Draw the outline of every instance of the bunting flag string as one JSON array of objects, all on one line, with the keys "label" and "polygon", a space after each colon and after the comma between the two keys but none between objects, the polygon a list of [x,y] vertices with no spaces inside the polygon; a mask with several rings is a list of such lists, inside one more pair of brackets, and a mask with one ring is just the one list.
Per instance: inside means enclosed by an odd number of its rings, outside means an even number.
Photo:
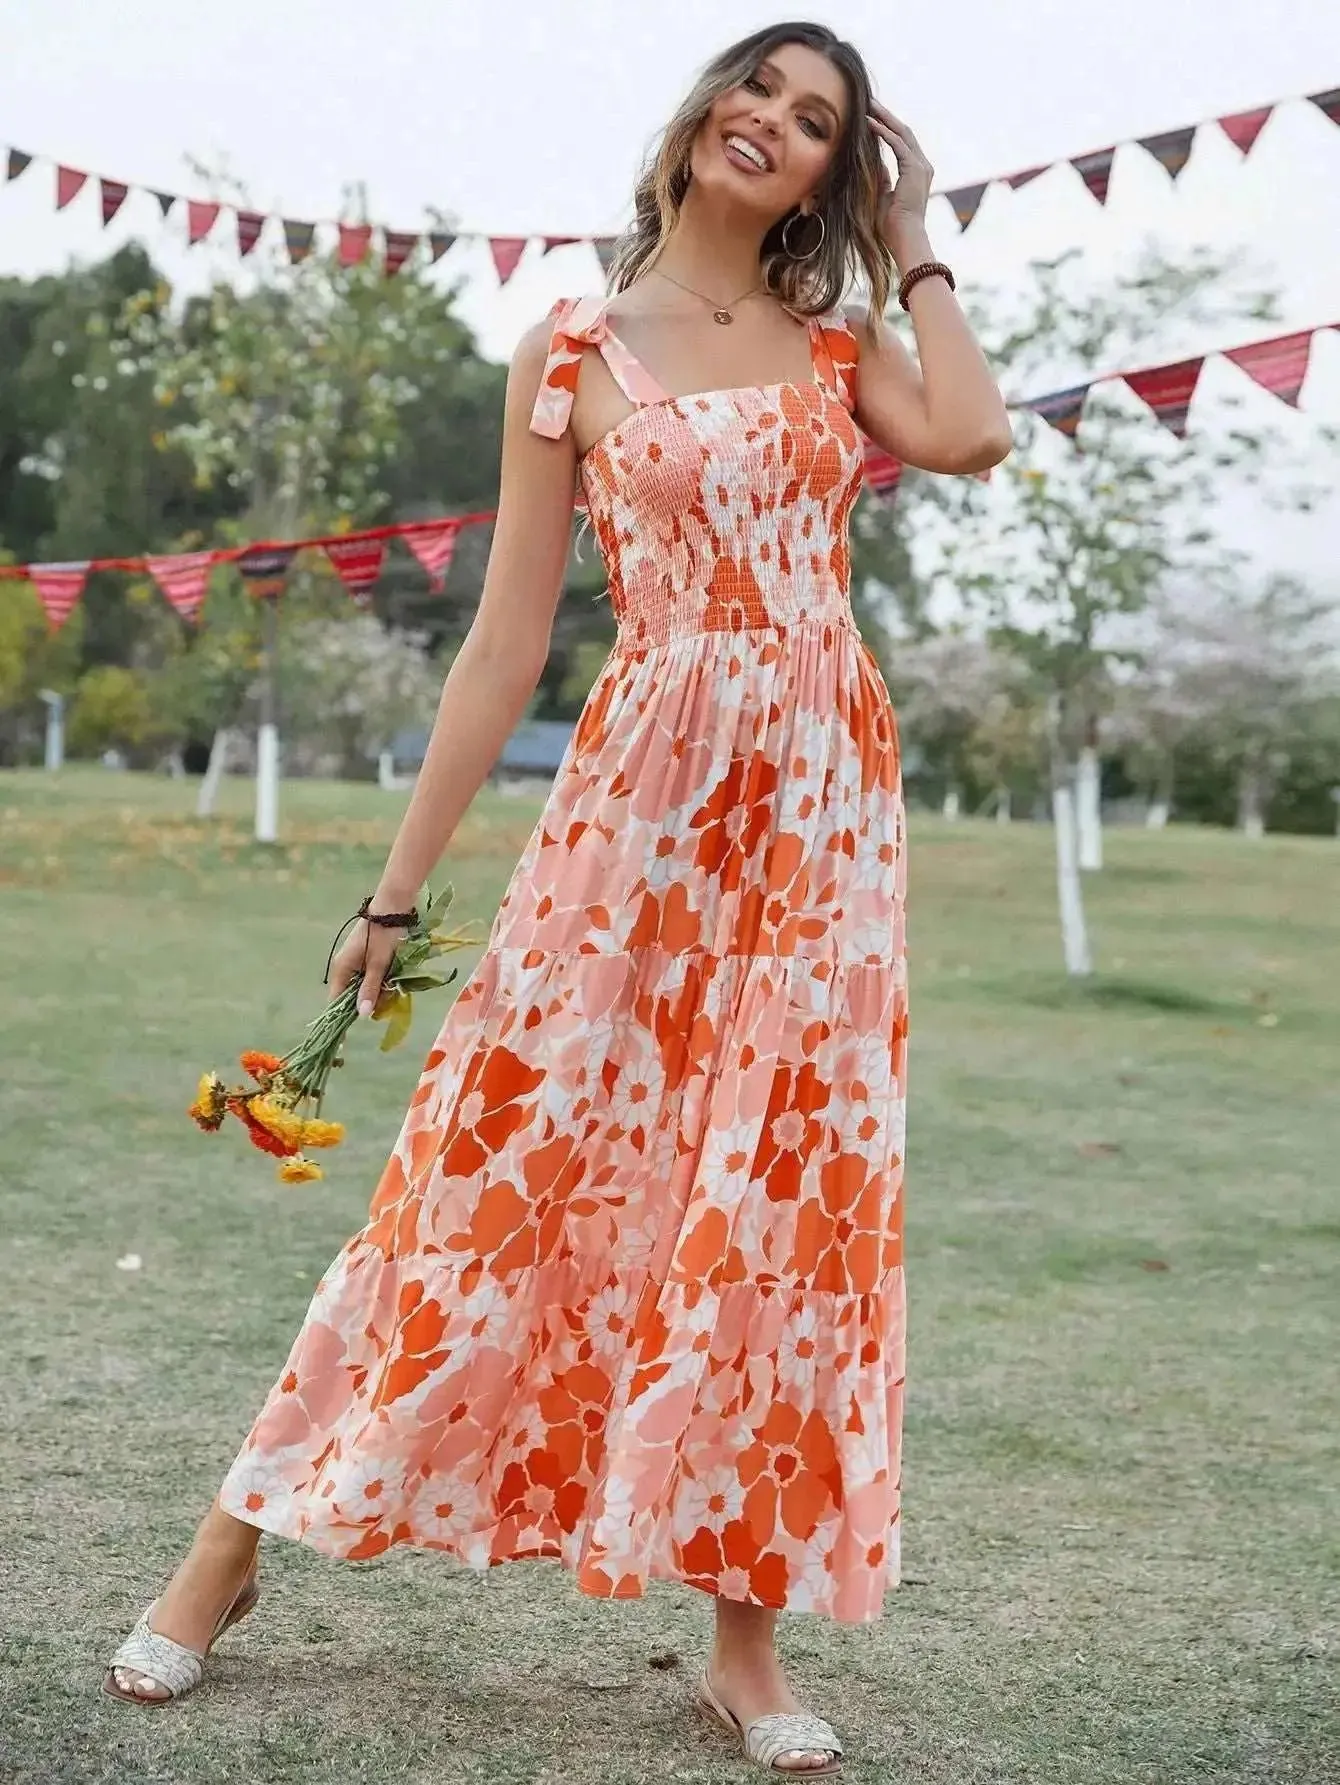
[{"label": "bunting flag string", "polygon": [[[1136,146],[1156,160],[1175,181],[1186,166],[1201,130],[1218,129],[1246,158],[1275,111],[1286,104],[1307,103],[1340,127],[1340,87],[1269,102],[1240,112],[1209,118],[1005,174],[936,191],[947,202],[962,232],[972,224],[990,187],[998,184],[1016,192],[1055,167],[1071,166],[1100,206],[1106,204],[1117,150]],[[341,265],[353,266],[371,256],[378,241],[385,275],[393,277],[422,245],[434,264],[460,240],[485,241],[501,286],[512,277],[533,240],[539,240],[544,254],[564,245],[590,244],[607,273],[616,238],[606,235],[494,235],[476,231],[455,233],[433,228],[406,230],[368,223],[298,221],[275,216],[290,259],[296,262],[312,253],[318,228],[333,236]],[[131,191],[146,191],[154,197],[165,220],[176,206],[184,206],[189,245],[211,238],[223,209],[234,210],[238,257],[252,253],[271,215],[97,176],[104,227],[114,219]],[[56,209],[66,210],[91,178],[89,172],[56,162]],[[13,146],[6,152],[5,183],[19,179],[39,157]]]},{"label": "bunting flag string", "polygon": [[[148,572],[174,607],[189,622],[198,619],[213,568],[234,563],[253,597],[278,597],[296,553],[313,547],[322,550],[357,604],[366,606],[384,565],[386,541],[400,538],[428,574],[432,591],[441,593],[459,534],[467,526],[490,523],[497,517],[494,509],[469,514],[389,524],[374,528],[284,542],[267,542],[179,554],[0,566],[0,580],[28,580],[34,585],[54,631],[67,620],[81,596],[88,574],[94,571]],[[1189,409],[1207,360],[1219,355],[1289,406],[1297,408],[1309,365],[1313,336],[1328,330],[1340,331],[1340,321],[1157,366],[1107,374],[1065,389],[1009,403],[1011,409],[1031,411],[1067,438],[1075,439],[1089,393],[1101,384],[1124,383],[1177,438],[1185,438]],[[889,496],[896,491],[905,466],[868,440],[865,451],[865,484],[874,494]]]}]

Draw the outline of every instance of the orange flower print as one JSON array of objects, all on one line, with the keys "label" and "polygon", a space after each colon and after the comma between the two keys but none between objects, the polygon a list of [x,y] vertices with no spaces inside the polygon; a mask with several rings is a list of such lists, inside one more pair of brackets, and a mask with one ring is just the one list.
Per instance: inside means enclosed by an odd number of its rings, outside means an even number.
[{"label": "orange flower print", "polygon": [[588,1595],[633,1599],[662,1577],[732,1600],[870,1623],[898,1578],[906,1308],[902,1250],[907,1043],[905,828],[893,707],[850,609],[849,521],[862,484],[858,343],[838,314],[811,322],[812,379],[679,397],[656,384],[597,298],[559,304],[531,427],[549,440],[567,433],[584,358],[598,356],[626,403],[626,415],[579,458],[579,482],[604,566],[616,635],[496,915],[486,949],[441,1026],[361,1227],[326,1270],[280,1376],[219,1494],[233,1516],[347,1559],[370,1560],[405,1544],[440,1550],[479,1570],[524,1557],[557,1559]]}]

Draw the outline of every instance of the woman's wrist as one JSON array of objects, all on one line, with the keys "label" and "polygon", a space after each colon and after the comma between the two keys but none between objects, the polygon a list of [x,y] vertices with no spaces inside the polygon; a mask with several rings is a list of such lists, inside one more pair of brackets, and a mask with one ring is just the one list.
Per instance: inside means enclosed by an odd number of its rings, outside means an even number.
[{"label": "woman's wrist", "polygon": [[904,275],[918,264],[936,259],[923,218],[898,219],[891,210],[885,221],[884,238],[900,274]]}]

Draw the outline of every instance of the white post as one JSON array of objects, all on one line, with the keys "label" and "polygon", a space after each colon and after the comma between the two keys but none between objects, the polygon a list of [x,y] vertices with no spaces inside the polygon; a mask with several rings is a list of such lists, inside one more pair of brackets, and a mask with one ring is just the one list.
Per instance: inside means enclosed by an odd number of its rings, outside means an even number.
[{"label": "white post", "polygon": [[382,750],[378,757],[378,784],[381,791],[393,792],[398,790],[398,784],[394,769],[394,758],[391,750]]},{"label": "white post", "polygon": [[1083,905],[1077,846],[1075,803],[1071,786],[1059,779],[1053,787],[1053,806],[1059,911],[1066,971],[1073,977],[1085,977],[1093,972]]},{"label": "white post", "polygon": [[265,722],[258,727],[257,746],[255,822],[254,833],[256,841],[264,843],[275,843],[278,837],[279,768],[279,736],[277,726],[272,722]]},{"label": "white post", "polygon": [[1166,828],[1169,818],[1169,804],[1165,799],[1156,798],[1150,802],[1145,821],[1146,828],[1158,830]]},{"label": "white post", "polygon": [[44,769],[50,772],[59,771],[63,765],[63,749],[64,729],[63,725],[64,697],[52,690],[40,690],[40,696],[47,708],[44,751]]},{"label": "white post", "polygon": [[942,806],[942,816],[949,821],[957,821],[960,815],[961,800],[959,788],[951,784],[945,791]]},{"label": "white post", "polygon": [[213,736],[208,764],[198,794],[196,808],[196,818],[207,818],[213,815],[218,792],[225,769],[227,753],[230,741],[230,731],[224,727],[218,727]]},{"label": "white post", "polygon": [[1099,871],[1103,864],[1103,850],[1101,820],[1101,790],[1100,767],[1097,750],[1090,744],[1080,748],[1077,766],[1075,794],[1078,853],[1078,866],[1085,871]]},{"label": "white post", "polygon": [[999,789],[995,813],[995,819],[998,824],[1009,824],[1012,820],[1012,797],[1009,787]]}]

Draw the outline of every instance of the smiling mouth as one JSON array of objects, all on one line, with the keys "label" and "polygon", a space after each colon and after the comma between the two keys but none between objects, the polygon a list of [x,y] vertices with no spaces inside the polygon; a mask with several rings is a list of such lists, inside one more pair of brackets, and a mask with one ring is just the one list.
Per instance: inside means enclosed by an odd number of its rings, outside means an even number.
[{"label": "smiling mouth", "polygon": [[737,165],[743,164],[755,172],[768,173],[775,170],[770,156],[761,147],[738,134],[730,133],[723,140],[725,149],[730,157]]}]

